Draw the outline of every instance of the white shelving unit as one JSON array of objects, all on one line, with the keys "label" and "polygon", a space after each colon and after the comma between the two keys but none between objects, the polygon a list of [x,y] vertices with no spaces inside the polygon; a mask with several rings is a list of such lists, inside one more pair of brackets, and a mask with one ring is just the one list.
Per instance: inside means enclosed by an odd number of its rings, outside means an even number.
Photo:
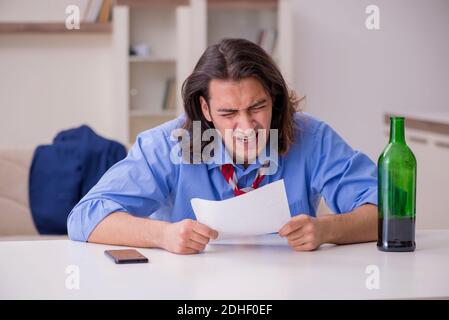
[{"label": "white shelving unit", "polygon": [[175,110],[163,110],[167,79],[176,79],[176,53],[177,49],[176,18],[176,5],[168,4],[163,6],[150,4],[146,6],[131,6],[129,10],[129,46],[132,47],[143,43],[149,47],[149,56],[129,56],[128,60],[129,68],[129,104],[130,116],[129,123],[130,127],[129,134],[132,142],[138,133],[172,119],[176,116]]},{"label": "white shelving unit", "polygon": [[208,28],[207,41],[209,45],[219,42],[223,38],[227,37],[238,38],[245,38],[253,42],[257,43],[258,33],[262,30],[277,30],[277,7],[267,7],[256,8],[252,7],[248,8],[240,8],[216,6],[211,4],[208,8],[208,17],[207,26]]},{"label": "white shelving unit", "polygon": [[148,57],[130,56],[129,58],[129,62],[132,63],[168,63],[175,64],[176,62],[176,58],[168,57],[154,57],[150,56]]},{"label": "white shelving unit", "polygon": [[[195,64],[208,45],[215,43],[225,37],[242,37],[255,42],[261,29],[277,30],[277,53],[274,57],[289,84],[293,83],[292,74],[293,65],[292,60],[291,17],[290,0],[255,0],[251,1],[233,0],[192,0],[188,1],[120,0],[115,7],[113,20],[114,48],[116,52],[115,92],[116,110],[122,107],[120,128],[123,133],[123,140],[132,143],[138,133],[174,118],[182,112],[181,86],[186,77],[191,73]],[[176,110],[163,110],[166,81],[170,78],[175,79],[176,87]],[[149,45],[151,53],[146,57],[129,56],[129,47],[142,43]]]}]

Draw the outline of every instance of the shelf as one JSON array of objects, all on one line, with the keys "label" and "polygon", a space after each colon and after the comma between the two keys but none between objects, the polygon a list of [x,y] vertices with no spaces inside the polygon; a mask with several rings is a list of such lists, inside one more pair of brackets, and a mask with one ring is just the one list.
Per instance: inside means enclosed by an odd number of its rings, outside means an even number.
[{"label": "shelf", "polygon": [[144,110],[140,110],[136,109],[132,110],[131,108],[130,112],[130,116],[133,117],[156,117],[154,116],[163,117],[177,117],[176,110],[162,110],[159,112]]},{"label": "shelf", "polygon": [[22,23],[16,22],[8,23],[2,22],[4,23],[0,23],[0,33],[46,33],[71,33],[75,34],[80,33],[112,33],[112,27],[111,23],[80,23],[80,29],[76,29],[70,30],[66,28],[65,23],[61,22],[48,22]]},{"label": "shelf", "polygon": [[176,59],[171,57],[160,57],[152,56],[144,57],[134,56],[130,56],[129,58],[129,62],[134,63],[176,63]]},{"label": "shelf", "polygon": [[117,5],[122,6],[127,6],[132,8],[136,7],[137,8],[142,8],[148,7],[152,8],[157,7],[171,7],[185,5],[189,5],[189,0],[117,0]]},{"label": "shelf", "polygon": [[449,122],[444,121],[445,117],[443,115],[438,121],[436,117],[432,118],[427,116],[421,117],[418,115],[414,115],[391,113],[384,113],[384,123],[389,126],[390,122],[390,117],[399,116],[405,116],[405,127],[407,128],[425,131],[427,132],[440,134],[449,135]]},{"label": "shelf", "polygon": [[[209,8],[226,9],[252,9],[256,10],[261,9],[273,9],[277,8],[278,0],[208,0],[207,3]],[[190,4],[189,0],[117,0],[117,5],[122,5],[127,6],[131,8],[143,8],[148,7],[152,8],[157,7],[166,7],[187,6]]]},{"label": "shelf", "polygon": [[278,5],[278,0],[209,0],[207,1],[209,9],[238,9],[253,10],[257,10],[276,9]]}]

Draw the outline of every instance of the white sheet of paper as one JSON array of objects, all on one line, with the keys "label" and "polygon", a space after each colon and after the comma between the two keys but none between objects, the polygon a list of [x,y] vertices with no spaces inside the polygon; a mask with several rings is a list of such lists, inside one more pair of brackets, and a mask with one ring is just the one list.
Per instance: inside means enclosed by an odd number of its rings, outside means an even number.
[{"label": "white sheet of paper", "polygon": [[283,225],[288,222],[291,218],[287,197],[283,180],[279,180],[242,195],[221,201],[213,201],[196,198],[191,200],[192,207],[198,221],[218,231],[219,235],[218,240],[260,235],[278,232]]},{"label": "white sheet of paper", "polygon": [[211,244],[224,245],[253,245],[276,246],[288,246],[288,240],[285,238],[280,236],[276,233],[274,234],[269,234],[252,236],[240,237],[231,239],[217,240],[211,241],[210,245]]}]

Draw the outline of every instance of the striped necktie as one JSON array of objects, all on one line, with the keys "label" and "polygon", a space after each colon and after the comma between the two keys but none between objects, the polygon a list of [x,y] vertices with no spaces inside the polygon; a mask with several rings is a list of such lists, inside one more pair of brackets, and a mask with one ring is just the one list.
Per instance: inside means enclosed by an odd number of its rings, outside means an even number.
[{"label": "striped necktie", "polygon": [[235,195],[238,196],[246,193],[256,189],[263,180],[265,176],[269,166],[269,162],[267,161],[259,168],[255,178],[251,186],[244,188],[239,189],[237,182],[237,178],[233,164],[225,164],[221,165],[220,169],[223,176],[228,183],[233,189]]}]

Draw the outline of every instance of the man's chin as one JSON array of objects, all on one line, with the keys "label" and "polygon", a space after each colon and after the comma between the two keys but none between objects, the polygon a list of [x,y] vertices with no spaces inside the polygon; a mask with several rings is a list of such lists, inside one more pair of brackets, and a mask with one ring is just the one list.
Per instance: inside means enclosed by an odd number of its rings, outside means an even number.
[{"label": "man's chin", "polygon": [[[255,143],[253,142],[247,143],[249,142],[241,142],[233,141],[234,144],[233,156],[235,163],[240,164],[250,164],[256,162],[257,158],[263,149],[259,145],[259,140]],[[228,151],[232,151],[229,148]]]},{"label": "man's chin", "polygon": [[256,162],[257,160],[257,158],[260,153],[261,152],[257,152],[254,150],[251,154],[251,156],[248,156],[248,154],[241,155],[237,154],[235,156],[235,160],[237,164],[251,164]]}]

